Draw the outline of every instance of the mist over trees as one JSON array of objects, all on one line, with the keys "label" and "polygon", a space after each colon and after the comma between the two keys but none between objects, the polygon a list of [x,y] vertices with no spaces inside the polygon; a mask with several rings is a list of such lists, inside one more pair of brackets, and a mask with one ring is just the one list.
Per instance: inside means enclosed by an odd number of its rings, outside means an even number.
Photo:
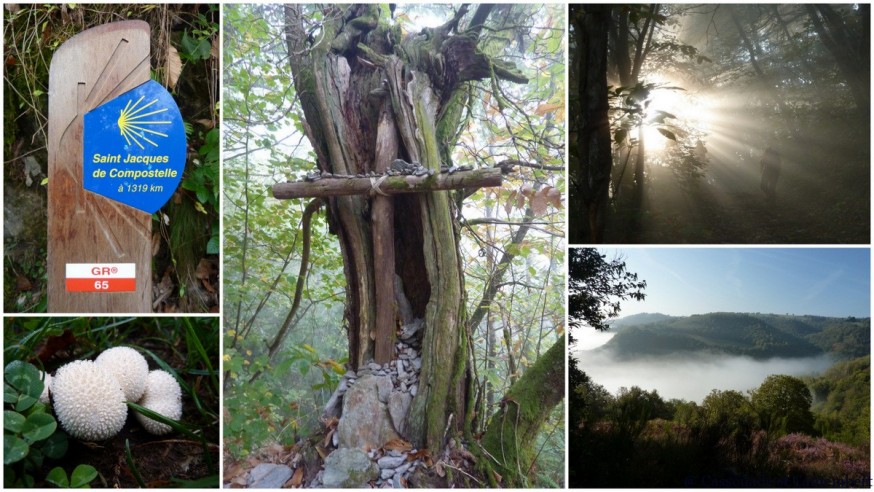
[{"label": "mist over trees", "polygon": [[869,237],[870,5],[570,5],[570,119],[570,243],[714,243],[867,243]]},{"label": "mist over trees", "polygon": [[[683,317],[648,313],[610,321],[620,313],[622,300],[643,295],[644,282],[619,259],[609,261],[594,248],[570,249],[569,310],[571,325],[583,330],[609,329],[617,334],[601,348],[574,353],[573,338],[569,363],[569,486],[581,487],[869,487],[870,474],[870,330],[870,319],[735,313],[716,313]],[[704,362],[743,359],[741,366],[727,364],[709,378],[714,387],[735,376],[727,371],[744,372],[752,362],[797,361],[811,370],[812,355],[823,359],[823,368],[839,360],[821,375],[800,377],[782,373],[761,374],[755,384],[739,389],[713,389],[700,398],[669,397],[653,387],[658,371],[641,368],[679,365],[690,374],[679,385],[688,384]],[[620,362],[637,368],[634,375],[640,383],[609,390],[597,379],[618,369]],[[597,378],[582,369],[605,364],[605,357],[617,360],[612,366],[599,368]]]}]

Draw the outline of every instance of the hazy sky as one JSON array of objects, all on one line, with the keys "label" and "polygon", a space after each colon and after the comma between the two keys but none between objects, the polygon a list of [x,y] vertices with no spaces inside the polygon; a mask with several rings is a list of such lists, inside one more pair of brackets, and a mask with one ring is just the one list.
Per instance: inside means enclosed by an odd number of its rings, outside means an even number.
[{"label": "hazy sky", "polygon": [[755,312],[781,314],[870,317],[870,252],[865,248],[633,248],[598,248],[609,260],[619,255],[625,260],[629,271],[637,273],[647,283],[645,302],[627,301],[623,303],[620,317],[645,312],[673,315],[687,315],[721,311],[730,312]]}]

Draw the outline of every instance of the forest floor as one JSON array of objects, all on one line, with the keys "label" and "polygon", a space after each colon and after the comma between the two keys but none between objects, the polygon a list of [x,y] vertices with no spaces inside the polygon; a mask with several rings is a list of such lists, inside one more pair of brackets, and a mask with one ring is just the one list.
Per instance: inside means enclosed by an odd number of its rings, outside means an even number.
[{"label": "forest floor", "polygon": [[681,187],[669,172],[654,173],[645,197],[645,206],[639,230],[625,232],[626,240],[607,242],[650,243],[745,244],[868,243],[870,234],[870,202],[863,193],[852,193],[849,186],[824,186],[824,182],[816,182],[787,178],[778,184],[776,200],[769,201],[752,177],[727,179],[718,175]]}]

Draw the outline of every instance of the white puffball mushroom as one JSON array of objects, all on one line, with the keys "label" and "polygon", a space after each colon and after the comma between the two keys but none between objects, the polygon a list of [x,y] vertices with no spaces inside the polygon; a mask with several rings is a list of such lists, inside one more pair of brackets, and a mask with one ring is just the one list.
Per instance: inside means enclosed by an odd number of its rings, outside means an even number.
[{"label": "white puffball mushroom", "polygon": [[44,373],[40,372],[41,375],[44,374],[44,381],[43,379],[44,386],[43,390],[39,398],[39,401],[46,405],[50,405],[49,389],[51,384],[52,378],[49,373]]},{"label": "white puffball mushroom", "polygon": [[[181,389],[175,378],[170,374],[162,370],[153,370],[148,375],[145,393],[138,404],[146,408],[173,420],[179,420],[182,414]],[[137,412],[136,418],[148,432],[158,435],[167,434],[173,430],[170,426],[151,419]]]},{"label": "white puffball mushroom", "polygon": [[104,440],[115,436],[124,426],[127,414],[127,408],[124,395],[117,381],[106,370],[91,361],[85,360],[71,362],[58,369],[52,379],[51,388],[54,411],[65,431],[73,437],[91,441]]},{"label": "white puffball mushroom", "polygon": [[130,347],[121,346],[108,349],[101,353],[94,362],[113,376],[118,382],[125,396],[126,400],[136,402],[143,396],[149,371],[146,359],[136,350]]}]

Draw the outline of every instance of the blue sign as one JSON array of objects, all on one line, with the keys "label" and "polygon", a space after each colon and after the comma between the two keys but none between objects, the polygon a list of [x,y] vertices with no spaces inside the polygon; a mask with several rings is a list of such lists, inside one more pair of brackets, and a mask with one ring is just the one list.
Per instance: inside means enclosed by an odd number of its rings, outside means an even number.
[{"label": "blue sign", "polygon": [[157,212],[170,198],[180,182],[185,167],[187,145],[182,117],[172,96],[157,82],[151,80],[84,114],[83,181],[85,189],[149,213]]}]

